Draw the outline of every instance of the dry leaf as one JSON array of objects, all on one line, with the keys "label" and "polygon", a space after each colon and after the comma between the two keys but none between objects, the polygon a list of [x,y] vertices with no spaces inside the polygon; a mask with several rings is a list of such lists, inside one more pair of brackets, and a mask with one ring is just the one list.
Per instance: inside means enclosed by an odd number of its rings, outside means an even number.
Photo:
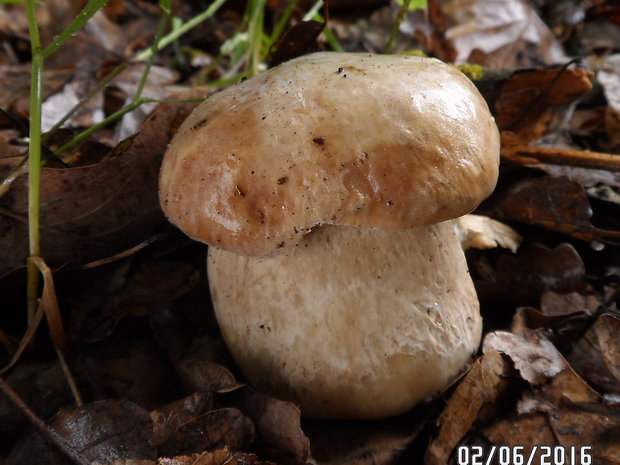
[{"label": "dry leaf", "polygon": [[474,62],[500,68],[523,68],[533,64],[554,64],[566,61],[566,56],[554,36],[540,19],[530,4],[521,0],[445,0],[439,2],[446,21],[445,37],[452,43],[456,51],[456,63]]},{"label": "dry leaf", "polygon": [[589,294],[585,295],[577,292],[563,293],[548,291],[541,296],[541,300],[540,307],[543,314],[549,316],[563,316],[578,312],[584,312],[591,314],[595,312],[601,304],[597,297]]},{"label": "dry leaf", "polygon": [[426,452],[425,463],[429,465],[444,465],[448,463],[454,449],[461,441],[477,420],[483,410],[496,403],[497,400],[507,388],[507,384],[504,374],[507,370],[505,362],[499,352],[489,348],[482,357],[477,360],[453,393],[446,407],[437,421],[439,428],[439,434],[432,442]]},{"label": "dry leaf", "polygon": [[546,336],[558,349],[563,355],[572,349],[576,341],[580,339],[583,334],[592,323],[592,318],[589,313],[581,312],[555,316],[548,316],[533,308],[529,307],[519,307],[514,315],[510,330],[516,335],[527,338],[533,330],[543,330]]},{"label": "dry leaf", "polygon": [[515,254],[523,238],[513,229],[506,225],[500,222],[484,216],[470,214],[454,219],[455,229],[464,251],[470,248],[487,249],[498,247],[507,248]]},{"label": "dry leaf", "polygon": [[243,388],[242,409],[254,422],[259,439],[267,445],[285,454],[299,462],[305,462],[309,455],[309,441],[301,428],[301,417],[299,409],[292,403],[270,397],[250,388]]},{"label": "dry leaf", "polygon": [[605,393],[614,394],[620,394],[620,319],[611,314],[602,314],[597,319],[594,324],[589,330],[579,341],[567,357],[573,368],[593,386]]},{"label": "dry leaf", "polygon": [[255,432],[253,423],[237,409],[231,407],[207,412],[182,424],[172,436],[159,445],[160,455],[167,456],[185,455],[228,447],[234,450],[242,450],[248,447],[254,440]]},{"label": "dry leaf", "polygon": [[227,448],[223,448],[211,452],[207,451],[199,454],[195,454],[187,456],[179,456],[171,458],[159,458],[156,465],[276,465],[272,463],[260,460],[256,455],[237,451],[232,451]]},{"label": "dry leaf", "polygon": [[579,239],[587,241],[598,240],[603,242],[620,243],[620,232],[600,229],[593,226],[590,221],[592,212],[584,186],[565,177],[553,178],[548,176],[529,178],[516,183],[504,190],[495,193],[490,202],[485,205],[484,213],[496,218],[539,226],[566,234]]},{"label": "dry leaf", "polygon": [[434,413],[434,409],[426,405],[414,409],[411,413],[394,418],[376,421],[304,421],[304,429],[310,440],[312,458],[317,465],[390,465],[396,463],[405,451],[418,435],[420,431]]},{"label": "dry leaf", "polygon": [[166,403],[179,396],[179,381],[165,354],[159,348],[148,334],[138,329],[135,323],[117,328],[110,338],[99,342],[82,345],[79,349],[80,357],[76,362],[76,372],[83,378],[79,387],[97,398],[120,398],[131,401],[149,410]]},{"label": "dry leaf", "polygon": [[495,272],[484,280],[475,282],[480,301],[514,307],[523,306],[537,306],[543,293],[548,291],[563,292],[582,291],[585,285],[585,267],[580,257],[573,246],[567,243],[561,244],[552,249],[540,244],[535,243],[522,246],[517,254],[502,254],[497,261]]},{"label": "dry leaf", "polygon": [[153,435],[150,442],[154,445],[158,445],[169,439],[183,426],[196,420],[198,417],[211,409],[213,397],[210,393],[202,392],[196,392],[189,396],[178,400],[152,411],[150,415],[153,422]]},{"label": "dry leaf", "polygon": [[[68,446],[90,463],[95,462],[107,464],[126,459],[138,459],[154,461],[156,457],[156,449],[148,443],[152,432],[151,418],[147,412],[131,402],[107,400],[88,404],[74,410],[61,411],[49,424],[65,440]],[[17,465],[26,463],[36,465],[68,464],[68,459],[60,456],[56,449],[44,442],[36,432],[29,436],[24,436],[13,449],[7,460],[7,465]]]},{"label": "dry leaf", "polygon": [[603,88],[604,93],[607,100],[608,104],[615,113],[620,113],[620,54],[608,56],[597,73],[597,80]]},{"label": "dry leaf", "polygon": [[[30,65],[19,65],[15,66],[4,66],[0,67],[0,88],[2,88],[2,93],[0,93],[0,108],[6,111],[10,111],[23,116],[27,116],[29,112],[29,89],[31,70]],[[44,99],[61,89],[65,83],[69,80],[75,71],[73,68],[65,69],[53,70],[46,68],[43,74],[43,86],[42,91]]]},{"label": "dry leaf", "polygon": [[483,344],[483,351],[485,352],[491,349],[508,355],[523,378],[531,384],[538,385],[555,376],[567,367],[566,361],[551,342],[537,333],[531,333],[531,337],[528,339],[506,331],[497,331],[486,335]]},{"label": "dry leaf", "polygon": [[[62,407],[71,403],[73,399],[67,385],[66,379],[57,360],[46,362],[22,362],[13,368],[6,377],[6,381],[30,408],[41,418],[46,420],[52,416]],[[23,432],[28,424],[27,419],[17,411],[15,407],[6,396],[0,395],[0,436],[8,437]]]},{"label": "dry leaf", "polygon": [[220,390],[225,390],[233,387],[238,384],[231,372],[225,367],[217,363],[211,362],[205,360],[187,359],[182,359],[174,363],[178,373],[187,390],[194,390],[214,392]]},{"label": "dry leaf", "polygon": [[[186,104],[167,104],[159,107],[142,126],[140,133],[120,144],[109,158],[95,165],[66,169],[43,168],[41,175],[41,254],[50,266],[75,265],[112,255],[147,239],[155,227],[164,221],[159,205],[157,188],[160,162],[169,140],[177,126],[187,115],[193,105]],[[23,265],[28,254],[27,213],[27,176],[22,176],[15,180],[8,193],[3,196],[0,205],[14,216],[0,215],[0,276]]]},{"label": "dry leaf", "polygon": [[199,274],[192,266],[184,262],[163,260],[151,261],[143,260],[139,266],[132,267],[133,262],[131,259],[110,266],[80,271],[71,284],[76,289],[71,295],[72,334],[75,341],[96,341],[107,337],[117,324],[123,319],[156,313],[174,299],[188,292],[198,283]]}]

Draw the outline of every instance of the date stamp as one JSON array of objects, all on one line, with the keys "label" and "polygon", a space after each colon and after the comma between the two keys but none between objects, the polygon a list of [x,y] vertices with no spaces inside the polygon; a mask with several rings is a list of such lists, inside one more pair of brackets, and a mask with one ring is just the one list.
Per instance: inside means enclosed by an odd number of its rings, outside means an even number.
[{"label": "date stamp", "polygon": [[488,447],[476,446],[458,446],[456,453],[456,465],[592,465],[592,446],[557,446],[535,445],[529,447],[519,446],[501,446],[493,445]]}]

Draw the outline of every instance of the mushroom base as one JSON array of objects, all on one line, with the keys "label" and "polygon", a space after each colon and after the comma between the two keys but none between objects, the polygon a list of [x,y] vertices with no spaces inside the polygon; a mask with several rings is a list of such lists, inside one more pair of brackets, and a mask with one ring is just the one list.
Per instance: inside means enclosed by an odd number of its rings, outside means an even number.
[{"label": "mushroom base", "polygon": [[214,248],[209,249],[208,270],[211,293],[217,319],[229,350],[248,381],[261,391],[299,404],[303,415],[314,418],[381,418],[403,413],[424,399],[443,390],[467,365],[476,351],[481,337],[481,321],[478,302],[462,250],[450,222],[400,231],[388,231],[338,226],[323,226],[310,234],[293,250],[284,255],[268,258],[247,257]]}]

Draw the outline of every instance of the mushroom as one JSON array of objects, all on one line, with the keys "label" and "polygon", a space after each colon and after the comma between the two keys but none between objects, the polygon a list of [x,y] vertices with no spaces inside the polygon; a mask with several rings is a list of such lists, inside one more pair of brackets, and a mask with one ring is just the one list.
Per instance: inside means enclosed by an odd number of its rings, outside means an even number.
[{"label": "mushroom", "polygon": [[214,309],[224,339],[240,370],[251,384],[269,394],[296,402],[305,416],[317,418],[379,418],[399,414],[449,385],[468,364],[480,343],[481,323],[478,300],[451,219],[468,213],[493,191],[498,175],[499,133],[483,97],[460,71],[437,60],[416,57],[324,52],[296,58],[211,96],[194,110],[177,132],[165,156],[160,177],[160,200],[166,216],[190,237],[208,244],[208,276]]}]

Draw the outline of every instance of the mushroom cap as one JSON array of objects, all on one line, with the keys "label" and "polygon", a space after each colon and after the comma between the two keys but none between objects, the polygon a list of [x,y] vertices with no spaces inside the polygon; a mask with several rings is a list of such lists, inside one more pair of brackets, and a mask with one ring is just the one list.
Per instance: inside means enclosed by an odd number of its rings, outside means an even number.
[{"label": "mushroom cap", "polygon": [[395,230],[436,223],[468,213],[493,191],[498,175],[499,153],[499,133],[486,103],[472,83],[457,69],[432,58],[325,52],[300,57],[217,93],[198,106],[178,130],[164,158],[160,179],[160,200],[166,217],[192,238],[230,251],[253,256],[265,256],[295,246],[315,225],[332,224],[373,227]]},{"label": "mushroom cap", "polygon": [[237,365],[252,384],[263,392],[298,403],[304,416],[323,418],[382,418],[402,413],[423,399],[444,389],[465,367],[477,349],[481,334],[481,320],[478,301],[452,221],[397,231],[327,225],[312,231],[295,250],[272,257],[250,257],[209,247],[208,275],[215,312],[223,337]]}]

